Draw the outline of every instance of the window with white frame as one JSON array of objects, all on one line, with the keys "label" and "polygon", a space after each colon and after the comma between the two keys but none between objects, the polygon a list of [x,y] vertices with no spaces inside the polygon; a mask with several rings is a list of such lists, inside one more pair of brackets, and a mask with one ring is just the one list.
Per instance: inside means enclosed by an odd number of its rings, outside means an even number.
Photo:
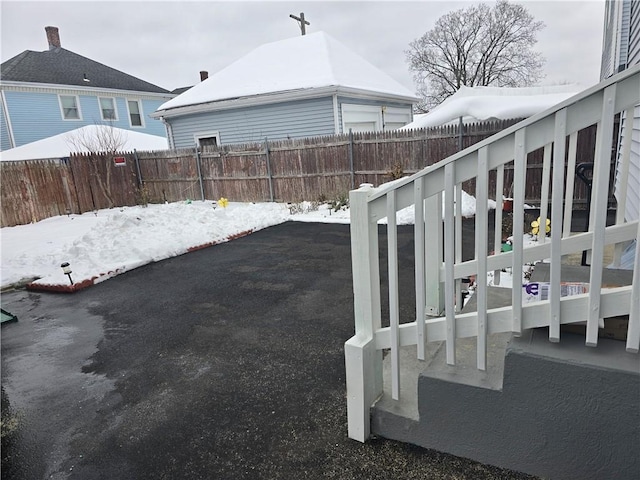
[{"label": "window with white frame", "polygon": [[110,97],[99,97],[99,101],[101,113],[102,121],[117,121],[117,115],[115,103],[115,99]]},{"label": "window with white frame", "polygon": [[62,115],[64,120],[80,120],[81,118],[78,97],[74,95],[59,95],[59,99]]},{"label": "window with white frame", "polygon": [[141,104],[139,100],[128,100],[127,103],[129,112],[130,124],[133,127],[144,127],[143,121],[142,108]]},{"label": "window with white frame", "polygon": [[195,144],[200,147],[213,146],[220,146],[220,135],[218,131],[210,131],[208,132],[203,132],[194,134]]}]

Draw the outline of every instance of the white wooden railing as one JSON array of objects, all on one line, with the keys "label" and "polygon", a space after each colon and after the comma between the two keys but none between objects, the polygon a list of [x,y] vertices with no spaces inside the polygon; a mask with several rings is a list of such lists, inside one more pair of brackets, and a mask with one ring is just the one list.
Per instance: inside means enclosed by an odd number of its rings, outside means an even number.
[{"label": "white wooden railing", "polygon": [[[477,367],[483,371],[487,365],[487,334],[503,332],[521,334],[524,329],[549,326],[549,341],[560,342],[560,325],[586,321],[586,346],[598,346],[598,319],[629,314],[626,351],[637,353],[640,346],[640,246],[636,250],[632,285],[616,288],[602,288],[603,254],[605,245],[617,245],[640,237],[640,222],[626,222],[618,215],[615,226],[606,226],[615,115],[625,111],[631,119],[634,105],[640,104],[640,69],[640,65],[609,79],[544,112],[534,116],[411,176],[376,188],[366,184],[350,193],[352,260],[354,291],[355,334],[345,345],[347,391],[348,433],[351,438],[364,442],[370,435],[370,407],[383,392],[382,367],[383,350],[390,351],[392,399],[400,399],[400,347],[417,344],[418,358],[424,360],[426,342],[446,341],[446,363],[456,364],[456,338],[477,337]],[[459,295],[461,279],[475,274],[478,280],[487,278],[487,273],[509,267],[520,273],[524,264],[550,258],[550,300],[523,305],[522,280],[517,274],[513,276],[512,306],[487,309],[487,282],[477,281],[477,312],[461,314],[455,307],[463,304]],[[570,235],[577,135],[579,131],[595,124],[597,128],[589,228],[587,232]],[[411,205],[415,208],[415,282],[416,318],[400,319],[398,275],[396,212]],[[540,200],[542,223],[549,217],[551,221],[551,239],[525,248],[523,239],[525,185],[527,153],[544,147],[543,184]],[[488,221],[487,205],[489,171],[496,171],[496,198],[495,245],[501,245],[503,184],[505,165],[514,169],[513,196],[513,251],[487,255]],[[588,294],[560,298],[561,255],[585,251],[590,253],[590,289]],[[461,183],[474,178],[476,182],[475,259],[461,261]],[[386,217],[387,222],[389,326],[382,329],[378,222]],[[628,168],[630,144],[622,144],[618,168]],[[571,173],[565,178],[565,160]],[[624,135],[625,141],[630,142],[631,135]]]}]

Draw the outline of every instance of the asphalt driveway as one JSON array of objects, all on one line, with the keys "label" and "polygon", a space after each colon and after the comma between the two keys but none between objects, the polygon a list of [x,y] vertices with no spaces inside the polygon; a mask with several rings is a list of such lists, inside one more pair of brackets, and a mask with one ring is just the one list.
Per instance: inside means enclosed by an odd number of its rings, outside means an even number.
[{"label": "asphalt driveway", "polygon": [[[512,479],[529,477],[424,449],[378,438],[363,445],[347,438],[343,344],[354,332],[349,235],[349,226],[286,223],[231,242],[146,266],[71,295],[20,291],[2,293],[2,307],[18,316],[19,322],[2,325],[2,386],[10,405],[3,403],[3,413],[10,412],[15,424],[3,441],[3,478],[34,479],[335,479]],[[402,226],[399,240],[401,264],[410,265],[412,228]],[[410,283],[413,268],[405,268],[401,277]]]}]

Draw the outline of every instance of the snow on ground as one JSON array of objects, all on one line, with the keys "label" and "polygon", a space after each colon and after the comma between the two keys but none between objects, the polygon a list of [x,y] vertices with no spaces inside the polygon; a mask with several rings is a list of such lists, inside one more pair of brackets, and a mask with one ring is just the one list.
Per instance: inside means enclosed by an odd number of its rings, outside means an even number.
[{"label": "snow on ground", "polygon": [[289,212],[285,205],[275,203],[253,204],[230,203],[227,208],[213,208],[213,201],[187,203],[183,202],[156,205],[115,208],[77,215],[51,217],[34,224],[1,228],[1,244],[0,285],[5,286],[26,278],[41,277],[36,283],[69,285],[69,281],[59,265],[68,261],[72,270],[72,279],[77,283],[100,275],[99,281],[148,263],[186,253],[189,249],[212,243],[219,243],[244,232],[255,231],[286,221],[289,217]]},{"label": "snow on ground", "polygon": [[[306,202],[299,204],[257,203],[230,203],[226,209],[211,201],[194,201],[108,209],[77,215],[52,217],[33,224],[2,228],[0,232],[1,246],[0,283],[2,287],[38,277],[35,283],[43,285],[69,285],[69,280],[62,271],[61,264],[68,261],[72,272],[71,277],[75,283],[93,279],[94,283],[108,279],[115,275],[152,262],[183,254],[196,247],[223,242],[245,233],[255,231],[290,220],[296,221],[332,223],[349,223],[349,208],[343,208],[336,211],[325,204]],[[475,198],[463,192],[462,209],[463,216],[474,216],[476,207]],[[397,224],[413,224],[413,206],[397,212]]]},{"label": "snow on ground", "polygon": [[88,152],[87,144],[82,145],[82,140],[87,140],[89,144],[100,138],[106,138],[106,142],[112,141],[121,144],[120,151],[131,151],[135,149],[139,151],[150,150],[164,150],[168,148],[167,138],[134,131],[126,130],[106,125],[89,125],[73,130],[7,150],[0,152],[0,161],[14,161],[68,157],[71,152]]}]

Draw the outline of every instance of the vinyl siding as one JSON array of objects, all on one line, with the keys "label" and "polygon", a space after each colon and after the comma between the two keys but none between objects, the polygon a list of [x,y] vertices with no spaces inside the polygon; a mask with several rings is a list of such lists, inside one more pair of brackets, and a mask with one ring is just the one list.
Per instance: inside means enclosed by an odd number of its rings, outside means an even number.
[{"label": "vinyl siding", "polygon": [[[620,132],[620,142],[618,148],[619,153],[626,134],[631,136],[632,140],[630,157],[625,214],[625,220],[631,221],[640,219],[640,104],[634,108],[634,117],[630,123],[623,117]],[[623,42],[627,48],[626,59],[629,67],[640,63],[640,1],[629,2],[625,1],[628,8],[623,11],[623,19],[622,24],[628,28],[624,31]],[[620,182],[619,169],[617,169],[616,176],[615,194],[619,201],[619,188]]]},{"label": "vinyl siding", "polygon": [[335,133],[332,96],[322,98],[285,102],[278,104],[264,105],[188,115],[166,119],[170,123],[175,148],[186,148],[194,146],[194,134],[204,132],[219,132],[221,145],[260,142],[266,137],[270,140],[330,135]]},{"label": "vinyl siding", "polygon": [[[632,138],[626,202],[625,217],[627,221],[640,220],[640,106],[636,106],[634,110],[633,129],[628,129],[627,120],[623,118],[621,133],[621,140],[619,145],[621,146],[625,136],[630,130]],[[615,193],[616,197],[620,202],[619,193],[620,176],[618,168],[616,174],[616,186]]]},{"label": "vinyl siding", "polygon": [[[19,146],[72,130],[86,125],[101,124],[105,123],[102,119],[97,95],[78,95],[81,116],[81,120],[63,120],[57,93],[26,92],[11,90],[4,91],[15,140],[15,146]],[[114,127],[133,130],[155,135],[166,137],[166,130],[160,120],[150,118],[148,114],[156,110],[166,99],[159,98],[158,100],[141,99],[144,127],[131,127],[129,120],[126,98],[113,95],[116,101],[117,121],[113,122]],[[5,149],[4,131],[2,132],[2,149]],[[99,96],[109,96],[107,93]]]},{"label": "vinyl siding", "polygon": [[640,2],[637,1],[632,4],[631,9],[629,44],[628,61],[629,66],[640,64]]},{"label": "vinyl siding", "polygon": [[633,8],[637,9],[636,0],[607,0],[605,7],[605,19],[603,41],[603,48],[601,64],[601,80],[609,77],[623,70],[627,65],[629,53],[630,31],[631,25],[630,21],[631,11]]},{"label": "vinyl siding", "polygon": [[619,56],[617,73],[626,68],[627,64],[629,44],[630,20],[631,4],[631,0],[623,0],[622,5],[622,15],[620,29],[620,52]]}]

